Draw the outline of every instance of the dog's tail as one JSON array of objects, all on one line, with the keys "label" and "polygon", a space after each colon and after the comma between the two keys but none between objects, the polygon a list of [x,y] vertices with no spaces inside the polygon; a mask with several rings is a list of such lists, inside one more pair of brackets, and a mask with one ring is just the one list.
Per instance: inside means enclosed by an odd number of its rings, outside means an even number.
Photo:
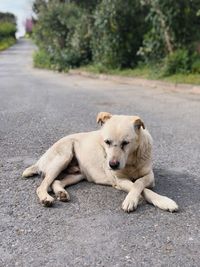
[{"label": "dog's tail", "polygon": [[160,195],[149,189],[145,188],[143,191],[143,195],[146,201],[163,210],[167,210],[168,211],[173,212],[178,210],[178,206],[175,201],[165,196]]},{"label": "dog's tail", "polygon": [[39,174],[39,170],[37,165],[33,165],[31,166],[26,169],[25,170],[22,175],[22,177],[27,178],[25,177],[30,177],[36,174]]}]

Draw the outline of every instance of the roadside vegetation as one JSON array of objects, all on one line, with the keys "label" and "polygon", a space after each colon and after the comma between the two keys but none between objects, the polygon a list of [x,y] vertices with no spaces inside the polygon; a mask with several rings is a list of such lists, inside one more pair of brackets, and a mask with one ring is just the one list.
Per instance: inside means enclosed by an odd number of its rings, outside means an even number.
[{"label": "roadside vegetation", "polygon": [[16,25],[16,19],[14,15],[10,13],[4,13],[0,12],[0,51],[4,50],[6,49],[14,44],[15,44],[16,40],[15,34],[17,30]]},{"label": "roadside vegetation", "polygon": [[170,80],[176,82],[182,82],[200,84],[199,78],[200,74],[200,0],[181,0],[177,1],[171,0],[166,1],[158,0],[85,0],[86,1],[76,0],[67,1],[65,0],[35,0],[33,7],[34,12],[38,15],[32,35],[38,47],[38,51],[34,54],[34,64],[36,67],[53,69],[60,71],[66,71],[71,68],[79,68],[97,73],[104,73],[128,76],[137,76],[152,79],[161,79]]},{"label": "roadside vegetation", "polygon": [[90,65],[83,66],[78,69],[78,70],[92,73],[97,74],[102,74],[115,75],[125,77],[132,77],[148,79],[153,80],[162,80],[167,82],[178,83],[182,83],[200,85],[200,75],[197,73],[178,73],[167,76],[162,74],[162,71],[156,66],[144,65],[140,65],[134,68],[118,69],[112,69],[102,68],[102,66],[92,64]]}]

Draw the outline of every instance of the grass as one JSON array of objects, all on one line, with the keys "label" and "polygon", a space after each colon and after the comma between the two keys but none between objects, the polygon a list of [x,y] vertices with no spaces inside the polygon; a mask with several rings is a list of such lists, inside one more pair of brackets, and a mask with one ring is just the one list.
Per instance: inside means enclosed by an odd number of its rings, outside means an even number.
[{"label": "grass", "polygon": [[200,85],[200,74],[174,74],[176,75],[172,75],[168,77],[162,78],[162,80],[169,82],[178,83],[187,84],[191,84]]},{"label": "grass", "polygon": [[200,74],[176,74],[169,76],[166,77],[162,76],[160,69],[153,67],[147,66],[143,66],[137,67],[133,69],[126,69],[122,70],[118,69],[105,69],[107,68],[100,66],[102,65],[86,65],[88,66],[81,67],[80,70],[81,70],[97,74],[105,74],[122,76],[127,77],[132,77],[143,78],[153,80],[158,80],[175,83],[191,84],[200,85]]},{"label": "grass", "polygon": [[0,51],[2,51],[8,48],[16,43],[16,39],[12,37],[8,37],[10,38],[6,38],[2,40],[0,40]]},{"label": "grass", "polygon": [[42,69],[47,69],[62,72],[68,72],[69,68],[66,68],[68,67],[62,65],[64,61],[61,61],[57,63],[52,59],[48,53],[43,50],[39,49],[33,54],[33,63],[34,67]]},{"label": "grass", "polygon": [[[133,69],[109,69],[99,64],[92,64],[84,66],[78,69],[89,72],[97,74],[105,74],[121,76],[128,77],[134,77],[147,79],[154,80],[158,80],[175,83],[200,85],[200,74],[176,74],[169,76],[165,76],[163,75],[163,71],[161,67],[150,66],[146,65],[139,66]],[[55,70],[59,70],[58,68],[58,64],[53,63],[51,58],[50,57],[46,52],[42,50],[38,50],[38,51],[34,53],[33,58],[34,63],[34,67]]]},{"label": "grass", "polygon": [[46,52],[42,50],[40,50],[36,51],[33,55],[33,61],[34,67],[38,68],[47,69],[52,69],[52,67],[51,60],[49,56]]}]

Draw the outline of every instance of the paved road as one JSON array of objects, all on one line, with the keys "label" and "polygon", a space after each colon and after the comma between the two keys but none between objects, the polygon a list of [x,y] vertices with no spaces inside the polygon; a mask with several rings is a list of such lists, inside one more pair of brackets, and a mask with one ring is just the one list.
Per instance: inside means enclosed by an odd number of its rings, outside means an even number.
[{"label": "paved road", "polygon": [[[31,64],[31,55],[34,47],[27,41],[22,40],[12,48],[0,54],[0,195],[0,266],[54,267],[71,266],[103,266],[107,267],[146,266],[199,266],[200,262],[200,110],[200,96],[168,92],[161,89],[154,89],[80,77],[32,69]],[[68,189],[71,196],[71,203],[61,203],[57,202],[53,208],[44,208],[39,205],[35,192],[36,188],[42,180],[38,177],[23,181],[21,174],[25,167],[32,163],[52,144],[58,139],[70,133],[91,130],[96,128],[95,119],[97,112],[103,110],[114,113],[131,114],[139,114],[144,120],[154,139],[154,166],[157,183],[155,190],[172,198],[177,201],[180,207],[180,212],[172,214],[159,210],[148,204],[139,206],[136,212],[129,214],[125,213],[119,208],[126,194],[109,187],[99,186],[83,182]]]}]

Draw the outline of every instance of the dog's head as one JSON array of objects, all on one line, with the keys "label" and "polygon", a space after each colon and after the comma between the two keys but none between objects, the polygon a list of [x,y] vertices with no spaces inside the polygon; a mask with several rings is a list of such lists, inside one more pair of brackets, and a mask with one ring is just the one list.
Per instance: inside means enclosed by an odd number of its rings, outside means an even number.
[{"label": "dog's head", "polygon": [[101,128],[101,132],[102,144],[105,149],[108,167],[113,170],[118,170],[123,169],[126,165],[129,155],[138,148],[139,144],[139,139],[141,132],[145,127],[143,121],[137,116],[133,116],[113,115],[109,113],[105,112],[100,112],[97,116],[97,122],[104,126]]}]

